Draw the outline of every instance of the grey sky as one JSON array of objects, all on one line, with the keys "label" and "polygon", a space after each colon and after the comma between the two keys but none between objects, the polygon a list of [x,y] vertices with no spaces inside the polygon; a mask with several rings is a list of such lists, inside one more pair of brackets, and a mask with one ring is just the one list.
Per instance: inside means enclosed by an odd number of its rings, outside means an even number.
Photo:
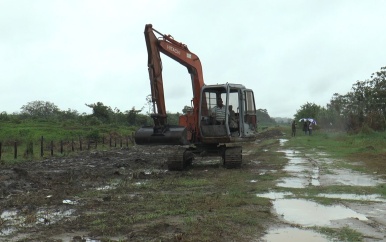
[{"label": "grey sky", "polygon": [[[346,94],[357,80],[369,79],[371,74],[386,65],[386,34],[384,27],[386,20],[386,1],[338,0],[260,0],[240,1],[168,0],[164,1],[150,0],[133,1],[127,0],[104,1],[98,0],[0,0],[0,111],[19,112],[21,107],[29,102],[37,100],[53,102],[62,110],[72,109],[88,113],[92,110],[84,104],[100,102],[123,111],[144,106],[146,97],[150,92],[147,68],[147,54],[143,31],[146,24],[152,23],[154,28],[165,34],[170,34],[178,41],[185,43],[191,51],[198,55],[203,65],[204,79],[207,84],[231,82],[240,83],[254,90],[257,108],[266,108],[271,117],[292,117],[300,107],[308,101],[325,107],[334,93]],[[180,112],[185,105],[190,105],[192,94],[190,79],[186,68],[162,55],[163,61],[167,111]]]}]

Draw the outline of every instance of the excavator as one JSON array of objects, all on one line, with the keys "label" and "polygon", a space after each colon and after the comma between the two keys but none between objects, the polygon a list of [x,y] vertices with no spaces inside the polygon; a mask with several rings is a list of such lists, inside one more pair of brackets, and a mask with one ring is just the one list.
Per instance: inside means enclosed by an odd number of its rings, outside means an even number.
[{"label": "excavator", "polygon": [[[148,68],[151,90],[151,98],[153,106],[153,113],[151,114],[154,124],[149,126],[143,126],[135,132],[134,138],[137,145],[170,145],[174,147],[172,154],[167,158],[168,170],[183,170],[192,164],[194,157],[201,156],[221,156],[224,168],[239,168],[242,163],[242,147],[239,143],[255,141],[256,137],[257,124],[255,103],[253,91],[240,84],[233,84],[229,83],[212,85],[205,85],[201,62],[197,55],[190,51],[186,45],[177,41],[170,35],[165,35],[154,29],[151,24],[146,24],[144,32],[148,56]],[[161,53],[186,67],[191,77],[193,96],[190,107],[185,110],[184,114],[180,116],[178,125],[172,125],[168,123],[163,83]],[[222,106],[223,114],[216,111],[217,106]]]}]

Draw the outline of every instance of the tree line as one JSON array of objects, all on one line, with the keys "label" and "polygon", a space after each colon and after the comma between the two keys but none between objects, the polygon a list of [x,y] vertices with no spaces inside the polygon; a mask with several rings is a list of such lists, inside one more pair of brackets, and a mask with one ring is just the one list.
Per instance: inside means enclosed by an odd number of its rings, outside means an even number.
[{"label": "tree line", "polygon": [[[19,113],[8,114],[7,112],[0,112],[0,121],[5,121],[20,122],[24,120],[44,120],[66,122],[75,122],[84,125],[91,125],[93,126],[101,124],[111,124],[133,126],[152,125],[152,120],[149,114],[145,114],[141,113],[143,108],[138,110],[133,106],[130,110],[122,111],[117,108],[112,108],[100,102],[89,104],[84,104],[88,107],[92,109],[92,114],[80,113],[76,110],[71,109],[65,110],[60,110],[53,102],[37,100],[29,102],[21,107]],[[179,113],[174,114],[172,113],[168,113],[168,120],[170,124],[177,124]]]},{"label": "tree line", "polygon": [[328,104],[324,107],[311,103],[307,103],[301,106],[295,115],[295,119],[306,118],[310,117],[315,118],[322,127],[327,127],[344,130],[355,133],[362,131],[384,131],[386,127],[386,67],[382,67],[379,71],[372,74],[369,79],[362,81],[358,81],[353,84],[351,91],[345,94],[341,94],[335,93]]}]

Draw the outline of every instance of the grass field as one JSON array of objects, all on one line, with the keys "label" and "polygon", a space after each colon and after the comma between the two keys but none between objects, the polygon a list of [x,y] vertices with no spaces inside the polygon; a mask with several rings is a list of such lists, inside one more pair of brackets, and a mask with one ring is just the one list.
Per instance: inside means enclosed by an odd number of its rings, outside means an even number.
[{"label": "grass field", "polygon": [[[113,125],[97,125],[93,126],[87,125],[82,125],[78,123],[68,122],[26,120],[22,122],[0,122],[0,142],[2,147],[1,160],[6,161],[14,161],[15,142],[17,146],[17,160],[21,161],[23,160],[40,159],[41,149],[41,140],[43,139],[44,154],[50,154],[51,144],[54,146],[54,153],[62,155],[73,150],[71,146],[75,146],[74,150],[79,150],[81,146],[86,149],[91,139],[94,148],[96,143],[110,145],[111,141],[114,146],[118,145],[122,142],[126,145],[128,139],[137,128],[132,127]],[[63,146],[63,152],[61,152],[61,146]]]}]

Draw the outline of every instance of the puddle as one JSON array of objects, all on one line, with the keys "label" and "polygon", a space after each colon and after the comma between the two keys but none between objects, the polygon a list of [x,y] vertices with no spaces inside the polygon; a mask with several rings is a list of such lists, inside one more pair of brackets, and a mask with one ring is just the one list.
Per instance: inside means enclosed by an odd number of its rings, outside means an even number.
[{"label": "puddle", "polygon": [[275,229],[268,231],[268,234],[263,237],[261,241],[266,242],[281,242],[286,241],[307,242],[326,242],[330,241],[327,238],[320,234],[312,231],[299,229],[297,228],[293,228],[287,227],[289,228],[283,228]]},{"label": "puddle", "polygon": [[365,195],[351,194],[319,194],[318,197],[322,197],[339,199],[346,200],[368,201],[377,202],[382,202],[386,203],[386,199],[383,199],[380,195],[376,194]]},{"label": "puddle", "polygon": [[7,236],[17,231],[16,230],[15,228],[4,228],[0,230],[0,235],[3,236]]},{"label": "puddle", "polygon": [[289,139],[279,139],[279,142],[282,147],[288,140]]},{"label": "puddle", "polygon": [[359,186],[375,186],[379,184],[383,184],[384,182],[372,176],[349,170],[332,170],[333,174],[326,174],[321,177],[322,181],[327,185],[338,185]]},{"label": "puddle", "polygon": [[267,198],[274,200],[277,199],[281,199],[287,196],[289,196],[294,195],[290,192],[268,192],[270,193],[258,194],[257,195],[258,197],[262,197]]},{"label": "puddle", "polygon": [[289,160],[287,165],[282,169],[287,172],[291,177],[284,178],[280,180],[277,186],[281,187],[292,188],[304,188],[308,186],[320,186],[319,176],[319,168],[314,161],[312,164],[308,159],[304,157],[300,157],[301,153],[297,151],[293,150],[281,150],[277,152],[285,153],[285,155]]},{"label": "puddle", "polygon": [[314,202],[301,199],[278,199],[273,202],[274,208],[279,215],[285,220],[291,223],[297,224],[308,227],[311,226],[326,226],[331,225],[331,220],[337,220],[349,218],[354,218],[360,220],[366,221],[367,219],[365,216],[343,206],[338,205],[330,206],[325,206]]},{"label": "puddle", "polygon": [[291,177],[287,178],[281,179],[279,183],[277,183],[278,188],[279,187],[292,188],[304,188],[310,183],[306,180],[308,179],[297,177]]},{"label": "puddle", "polygon": [[111,190],[116,188],[116,185],[106,185],[104,186],[95,188],[97,189],[95,190],[102,191],[107,190]]},{"label": "puddle", "polygon": [[2,212],[0,216],[0,220],[2,223],[2,227],[3,227],[0,231],[0,236],[7,236],[17,232],[18,228],[23,227],[29,227],[35,224],[42,224],[47,225],[52,224],[64,219],[70,219],[76,210],[74,209],[50,209],[44,208],[46,209],[40,209],[35,212],[37,213],[25,215],[18,210],[7,210]]}]

